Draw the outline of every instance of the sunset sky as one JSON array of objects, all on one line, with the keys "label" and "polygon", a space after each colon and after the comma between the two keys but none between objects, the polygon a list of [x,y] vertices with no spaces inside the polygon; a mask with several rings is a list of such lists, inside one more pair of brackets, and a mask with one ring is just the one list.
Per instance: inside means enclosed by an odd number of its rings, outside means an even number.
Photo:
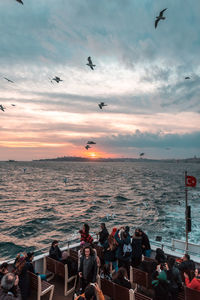
[{"label": "sunset sky", "polygon": [[[145,158],[183,158],[200,156],[200,0],[156,0],[24,0],[24,6],[13,0],[0,0],[0,103],[5,108],[5,112],[0,110],[0,160],[27,160],[65,156],[114,157],[138,157],[142,151]],[[155,30],[154,24],[155,18],[164,7],[166,20],[161,20]],[[91,56],[93,62],[96,66],[94,72],[86,65],[88,56]],[[88,150],[84,148],[89,139],[97,143]],[[58,75],[64,81],[51,83],[50,79]],[[101,101],[109,105],[100,110],[98,106]],[[15,83],[7,82],[4,77],[8,78]],[[191,78],[186,80],[187,75]]]}]

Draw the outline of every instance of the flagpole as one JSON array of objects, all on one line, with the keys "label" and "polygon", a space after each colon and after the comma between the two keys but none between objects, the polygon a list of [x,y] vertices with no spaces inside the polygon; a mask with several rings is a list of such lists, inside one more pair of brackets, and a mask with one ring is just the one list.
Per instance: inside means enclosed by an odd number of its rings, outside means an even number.
[{"label": "flagpole", "polygon": [[187,184],[187,171],[185,171],[185,225],[186,241],[186,245],[185,250],[187,254],[188,252],[188,212],[187,214],[188,206],[188,190],[186,182]]}]

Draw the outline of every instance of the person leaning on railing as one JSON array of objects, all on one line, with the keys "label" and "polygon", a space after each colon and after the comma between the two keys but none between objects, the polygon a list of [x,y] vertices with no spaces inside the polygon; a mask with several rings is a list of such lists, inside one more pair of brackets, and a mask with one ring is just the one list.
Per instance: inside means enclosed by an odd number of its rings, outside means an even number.
[{"label": "person leaning on railing", "polygon": [[75,300],[95,300],[97,299],[96,294],[98,294],[98,299],[101,300],[105,300],[104,296],[102,292],[97,283],[93,283],[91,284],[90,284],[86,287],[85,291],[86,292],[81,295],[75,298]]}]

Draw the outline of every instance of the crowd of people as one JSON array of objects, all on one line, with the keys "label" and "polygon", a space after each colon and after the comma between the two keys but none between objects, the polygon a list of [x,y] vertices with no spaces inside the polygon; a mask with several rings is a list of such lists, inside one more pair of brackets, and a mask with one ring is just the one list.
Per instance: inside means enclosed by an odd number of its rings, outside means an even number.
[{"label": "crowd of people", "polygon": [[[78,251],[78,261],[73,260],[67,251],[61,251],[57,240],[53,241],[49,250],[49,257],[68,265],[68,269],[69,277],[77,274],[79,279],[77,288],[78,294],[75,300],[95,300],[97,295],[100,300],[104,300],[104,296],[97,283],[97,274],[104,278],[129,289],[131,288],[130,275],[130,266],[140,269],[151,274],[154,293],[153,299],[158,300],[177,300],[178,294],[183,288],[184,283],[189,288],[200,290],[200,269],[195,269],[195,263],[191,260],[189,255],[185,254],[182,259],[176,260],[172,257],[167,257],[161,248],[157,248],[156,253],[155,260],[143,260],[143,256],[147,257],[151,257],[151,248],[148,236],[142,229],[138,228],[135,229],[133,236],[130,235],[129,226],[125,226],[117,228],[113,228],[110,234],[107,229],[105,223],[101,223],[98,235],[98,246],[100,247],[102,255],[99,257],[95,248],[94,240],[89,231],[90,229],[88,224],[84,224],[80,232],[80,248]],[[0,291],[0,300],[14,299],[17,300],[25,300],[29,299],[30,293],[30,288],[28,271],[35,273],[44,280],[48,280],[45,274],[39,274],[35,272],[33,261],[34,256],[33,252],[17,254],[12,271],[6,262],[0,266],[0,280],[1,284]]]}]

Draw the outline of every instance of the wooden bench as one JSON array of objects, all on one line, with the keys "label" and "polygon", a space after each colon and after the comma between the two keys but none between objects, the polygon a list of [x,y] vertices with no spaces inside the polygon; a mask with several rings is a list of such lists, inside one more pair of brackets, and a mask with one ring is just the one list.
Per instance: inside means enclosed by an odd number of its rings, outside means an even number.
[{"label": "wooden bench", "polygon": [[153,300],[153,299],[147,296],[136,291],[134,291],[133,294],[133,300]]},{"label": "wooden bench", "polygon": [[185,295],[185,300],[200,300],[200,291],[186,287],[184,287]]},{"label": "wooden bench", "polygon": [[[66,296],[73,292],[75,290],[77,279],[77,275],[72,275],[74,276],[69,277],[68,268],[67,264],[63,264],[63,263],[53,259],[49,257],[46,257],[46,270],[47,270],[60,277],[64,279],[64,295]],[[68,285],[69,285],[70,282],[73,282],[74,280],[73,286],[69,289]]]},{"label": "wooden bench", "polygon": [[30,284],[31,289],[34,289],[37,293],[37,300],[40,300],[42,296],[48,293],[49,293],[49,300],[52,300],[54,291],[54,285],[50,284],[49,282],[42,280],[41,280],[40,276],[37,276],[37,275],[33,273],[28,271],[29,276]]},{"label": "wooden bench", "polygon": [[150,289],[152,288],[151,279],[151,275],[148,273],[136,268],[133,268],[131,265],[130,270],[130,280],[131,284],[136,283],[134,284],[139,285],[146,288],[146,289]]}]

